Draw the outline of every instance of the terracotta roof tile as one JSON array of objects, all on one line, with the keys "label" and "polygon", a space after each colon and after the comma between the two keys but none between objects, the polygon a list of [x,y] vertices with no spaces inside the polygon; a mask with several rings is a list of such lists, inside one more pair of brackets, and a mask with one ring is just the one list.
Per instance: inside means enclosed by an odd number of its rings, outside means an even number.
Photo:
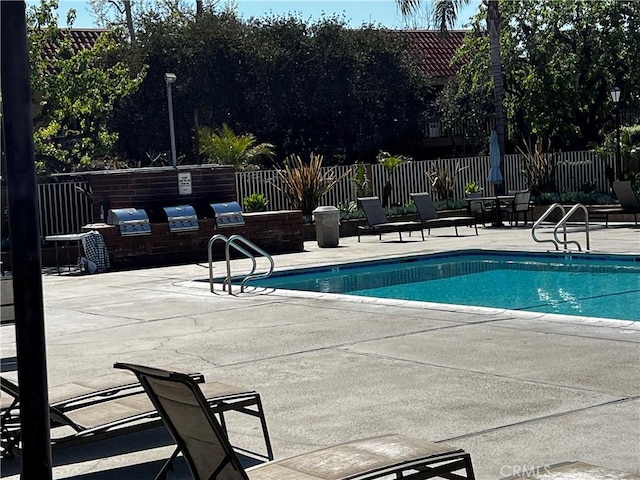
[{"label": "terracotta roof tile", "polygon": [[394,30],[393,33],[405,38],[410,44],[414,45],[419,55],[423,58],[425,74],[435,79],[444,79],[456,74],[460,65],[451,65],[450,63],[456,51],[463,43],[464,36],[468,32],[462,31],[450,31],[443,35],[439,31],[416,30]]},{"label": "terracotta roof tile", "polygon": [[110,30],[102,29],[72,29],[68,31],[71,37],[72,47],[76,53],[81,50],[85,48],[91,48],[102,34],[107,32]]},{"label": "terracotta roof tile", "polygon": [[[101,35],[108,32],[110,30],[102,29],[60,29],[60,36],[69,34],[71,42],[71,48],[74,54],[75,54],[84,49],[93,47],[93,46]],[[54,45],[46,45],[42,52],[42,58],[45,60],[54,60],[57,54]]]}]

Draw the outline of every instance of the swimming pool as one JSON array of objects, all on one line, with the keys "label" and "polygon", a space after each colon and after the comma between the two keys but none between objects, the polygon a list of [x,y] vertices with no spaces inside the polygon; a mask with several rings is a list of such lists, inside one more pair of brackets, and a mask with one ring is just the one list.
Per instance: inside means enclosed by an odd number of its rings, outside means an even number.
[{"label": "swimming pool", "polygon": [[254,286],[321,292],[341,293],[351,295],[462,305],[491,307],[534,312],[640,321],[640,257],[629,255],[512,252],[481,250],[465,250],[460,251],[365,262],[360,262],[334,266],[302,269],[276,273],[267,279],[249,282]]}]

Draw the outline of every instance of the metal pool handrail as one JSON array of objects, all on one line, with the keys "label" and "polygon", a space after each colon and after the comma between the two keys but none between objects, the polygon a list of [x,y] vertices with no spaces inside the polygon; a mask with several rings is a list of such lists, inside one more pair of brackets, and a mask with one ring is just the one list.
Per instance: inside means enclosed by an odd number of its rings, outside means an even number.
[{"label": "metal pool handrail", "polygon": [[[230,248],[232,246],[238,251],[243,254],[252,261],[252,270],[246,275],[241,284],[241,293],[247,281],[253,278],[265,278],[271,275],[274,269],[274,262],[270,255],[240,235],[234,235],[227,237],[222,234],[217,234],[210,238],[208,245],[209,276],[210,290],[213,294],[214,290],[213,269],[213,261],[212,246],[218,240],[224,242],[225,246],[225,258],[227,275],[223,282],[223,290],[227,291],[227,285],[231,295],[232,286]],[[268,272],[264,274],[255,274],[257,266],[257,262],[254,255],[248,250],[237,244],[237,242],[241,242],[246,246],[268,259],[270,263],[270,268]]]},{"label": "metal pool handrail", "polygon": [[[216,234],[209,239],[208,246],[208,252],[209,274],[210,291],[214,293],[213,268],[213,263],[212,246],[218,239],[226,244],[228,241],[228,237],[222,234]],[[226,284],[229,279],[225,278],[223,285],[223,289],[226,289]]]},{"label": "metal pool handrail", "polygon": [[[537,238],[535,232],[536,229],[554,210],[559,209],[562,211],[564,217],[566,213],[564,206],[559,203],[553,203],[547,210],[534,224],[532,228],[531,233],[532,237],[535,242],[540,243],[549,242],[554,244],[556,250],[559,250],[559,245],[558,241],[552,239],[548,239],[542,240]],[[562,243],[566,243],[566,225],[564,225],[564,242]]]},{"label": "metal pool handrail", "polygon": [[[589,225],[589,216],[587,208],[582,204],[578,203],[571,208],[563,217],[557,224],[553,231],[554,237],[556,242],[563,243],[566,250],[566,245],[570,243],[575,244],[580,252],[582,249],[580,243],[574,240],[566,240],[566,224],[569,219],[573,214],[573,213],[579,209],[583,210],[585,217],[586,251],[590,250]],[[564,241],[559,240],[557,236],[557,231],[560,226],[563,226],[564,230]]]},{"label": "metal pool handrail", "polygon": [[[233,247],[251,259],[253,263],[253,267],[251,271],[241,282],[241,292],[243,292],[246,284],[250,279],[267,278],[272,274],[275,267],[273,259],[268,253],[251,242],[241,235],[233,235],[226,241],[225,253],[227,264],[227,273],[229,292],[231,295],[232,283],[231,285],[230,254],[230,247]],[[269,271],[262,273],[255,274],[256,266],[256,260],[254,255],[241,246],[237,244],[238,241],[267,259],[270,264]]]}]

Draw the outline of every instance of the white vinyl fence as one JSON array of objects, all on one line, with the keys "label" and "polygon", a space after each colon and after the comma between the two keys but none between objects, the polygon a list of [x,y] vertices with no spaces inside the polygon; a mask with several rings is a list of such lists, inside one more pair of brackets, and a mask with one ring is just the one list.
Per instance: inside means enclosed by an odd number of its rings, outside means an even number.
[{"label": "white vinyl fence", "polygon": [[[391,180],[393,188],[390,200],[392,204],[404,205],[410,201],[410,193],[421,192],[430,192],[429,180],[425,172],[443,168],[452,173],[461,168],[456,179],[454,198],[463,198],[464,186],[471,181],[482,185],[486,194],[492,194],[493,190],[486,182],[489,171],[489,156],[437,160],[415,161],[404,164],[393,173]],[[43,237],[47,235],[79,232],[82,226],[93,222],[93,212],[90,198],[85,192],[90,188],[87,182],[38,184],[38,199],[40,214],[40,230]],[[578,191],[585,183],[593,183],[598,191],[609,191],[605,175],[605,166],[613,164],[613,158],[604,158],[590,152],[569,152],[558,154],[556,169],[556,187],[559,192]],[[268,199],[268,210],[290,209],[290,205],[283,193],[276,187],[281,184],[275,170],[236,172],[237,200],[241,205],[244,198],[255,193],[261,193]],[[351,180],[356,172],[353,166],[326,167],[333,170],[336,177],[350,171],[333,189],[322,198],[321,204],[334,206],[356,200],[355,186]],[[507,191],[527,188],[525,178],[521,175],[522,159],[521,155],[509,155],[505,157],[503,175]],[[382,190],[387,178],[386,170],[379,164],[367,165],[367,169],[374,194],[382,198]]]},{"label": "white vinyl fence", "polygon": [[[409,202],[411,193],[422,192],[430,192],[430,183],[425,171],[434,172],[442,167],[452,173],[458,171],[453,198],[464,198],[464,186],[470,182],[475,182],[484,188],[484,193],[493,194],[493,187],[486,183],[489,171],[489,156],[446,159],[408,162],[395,170],[390,180],[393,188],[390,200],[391,204],[403,205]],[[597,190],[605,192],[609,190],[605,175],[605,166],[613,164],[613,158],[603,157],[591,152],[567,152],[558,154],[555,172],[557,190],[561,192],[578,191],[585,184],[595,184]],[[267,198],[269,210],[290,209],[289,202],[277,187],[281,185],[275,170],[264,170],[252,172],[236,172],[237,200],[241,205],[244,198],[255,193],[263,194]],[[349,174],[321,199],[321,205],[336,205],[356,200],[355,186],[351,180],[356,171],[353,166],[339,166],[337,167],[325,167],[325,171],[333,169],[336,177],[349,170],[353,170],[353,174]],[[522,155],[507,155],[504,159],[504,169],[503,174],[506,190],[519,190],[527,188],[526,180],[521,173],[523,160]],[[366,165],[374,196],[382,197],[382,190],[388,176],[383,166],[378,164]]]}]

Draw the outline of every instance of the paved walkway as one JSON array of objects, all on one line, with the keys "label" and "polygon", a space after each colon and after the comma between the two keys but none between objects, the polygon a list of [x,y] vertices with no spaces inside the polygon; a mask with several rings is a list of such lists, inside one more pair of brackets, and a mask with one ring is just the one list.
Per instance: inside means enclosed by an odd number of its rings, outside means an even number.
[{"label": "paved walkway", "polygon": [[[460,446],[472,454],[478,480],[496,479],[530,467],[575,459],[640,474],[640,324],[524,315],[508,311],[447,307],[436,308],[325,296],[283,295],[275,291],[234,295],[208,292],[208,265],[202,264],[90,275],[44,275],[44,290],[50,384],[107,373],[118,360],[204,373],[207,378],[253,387],[261,393],[277,458],[357,437],[396,432]],[[545,250],[549,244],[535,244],[526,228],[482,229],[477,237],[464,227],[459,238],[447,229],[436,229],[423,243],[416,234],[401,243],[390,233],[381,242],[374,236],[342,239],[339,249],[321,249],[307,242],[305,252],[274,257],[278,268],[466,248]],[[60,451],[54,454],[55,478],[103,480],[153,477],[173,449],[165,434],[157,430]],[[603,228],[595,226],[590,234],[592,251],[640,253],[640,229],[627,227]],[[260,430],[255,422],[230,418],[231,440],[256,451],[261,449]],[[12,326],[2,326],[3,374],[15,375],[10,362],[16,353]],[[18,479],[19,461],[3,460],[2,478]],[[190,478],[183,465],[172,478]],[[572,237],[582,241],[585,233],[572,233]]]}]

